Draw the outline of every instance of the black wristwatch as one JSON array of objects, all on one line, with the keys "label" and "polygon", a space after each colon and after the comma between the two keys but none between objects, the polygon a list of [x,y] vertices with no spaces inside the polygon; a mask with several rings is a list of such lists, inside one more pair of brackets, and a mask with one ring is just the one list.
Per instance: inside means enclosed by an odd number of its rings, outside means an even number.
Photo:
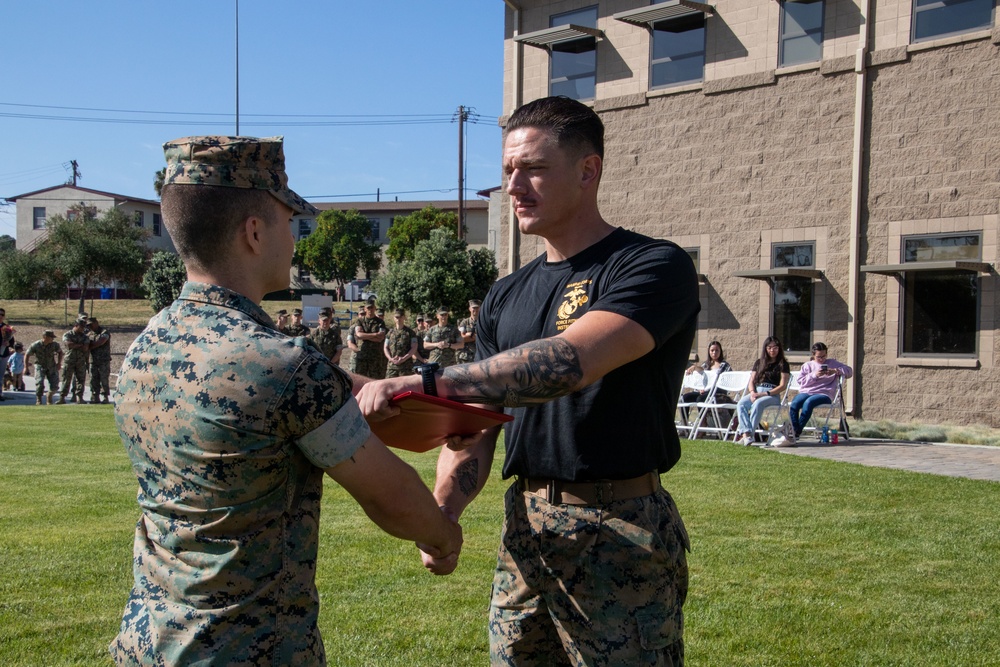
[{"label": "black wristwatch", "polygon": [[423,388],[423,393],[430,396],[437,396],[436,383],[435,375],[440,368],[439,364],[435,362],[431,362],[414,367],[414,371],[421,375]]}]

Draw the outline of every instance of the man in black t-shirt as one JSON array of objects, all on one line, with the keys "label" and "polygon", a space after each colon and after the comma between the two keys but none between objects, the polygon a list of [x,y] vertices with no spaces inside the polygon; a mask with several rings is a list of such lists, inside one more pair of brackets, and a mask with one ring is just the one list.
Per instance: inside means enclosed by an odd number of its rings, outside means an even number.
[{"label": "man in black t-shirt", "polygon": [[[673,244],[614,227],[603,219],[596,203],[603,162],[603,125],[592,109],[565,97],[539,99],[518,109],[508,121],[503,156],[508,191],[521,232],[543,237],[546,253],[493,286],[483,302],[477,324],[477,361],[425,375],[365,385],[358,396],[364,412],[376,419],[396,414],[388,399],[400,391],[421,389],[457,400],[508,408],[515,418],[507,428],[503,476],[517,478],[506,494],[505,524],[494,581],[489,623],[492,664],[683,664],[682,607],[687,591],[687,535],[674,502],[660,484],[660,475],[676,463],[681,453],[673,416],[700,309],[695,268],[685,252]],[[488,479],[499,429],[490,429],[479,438],[451,442],[440,454],[435,494],[444,512],[460,515]],[[440,571],[447,565],[424,554],[424,564]]]}]

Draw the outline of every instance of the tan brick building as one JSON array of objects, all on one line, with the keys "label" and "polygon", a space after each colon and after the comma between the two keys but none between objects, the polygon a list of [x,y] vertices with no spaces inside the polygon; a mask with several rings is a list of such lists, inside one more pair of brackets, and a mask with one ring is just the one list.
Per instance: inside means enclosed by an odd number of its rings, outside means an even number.
[{"label": "tan brick building", "polygon": [[[780,335],[796,365],[806,360],[811,342],[826,341],[833,356],[856,367],[847,402],[855,415],[868,419],[1000,425],[996,409],[1000,375],[996,274],[1000,192],[1000,29],[996,28],[994,0],[942,2],[935,0],[718,0],[710,5],[683,0],[506,0],[504,108],[506,115],[522,103],[551,94],[565,94],[593,104],[607,127],[607,147],[601,195],[602,213],[611,223],[674,241],[692,253],[704,278],[697,351],[718,338],[736,368],[749,368],[767,334]],[[505,272],[541,253],[537,238],[519,236],[504,202],[498,257]]]}]

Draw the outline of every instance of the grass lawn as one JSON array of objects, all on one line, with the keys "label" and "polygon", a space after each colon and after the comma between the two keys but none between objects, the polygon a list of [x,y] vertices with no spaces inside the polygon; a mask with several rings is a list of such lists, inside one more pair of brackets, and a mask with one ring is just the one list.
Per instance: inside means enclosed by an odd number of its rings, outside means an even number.
[{"label": "grass lawn", "polygon": [[[1000,663],[1000,492],[998,484],[862,467],[704,441],[685,442],[682,463],[662,478],[679,504],[692,538],[691,588],[686,611],[687,664],[696,666],[763,665],[995,665]],[[136,485],[107,406],[70,406],[57,412],[0,406],[0,565],[0,666],[104,665],[131,582],[130,561]],[[494,479],[464,518],[466,546],[458,572],[440,579],[423,572],[413,546],[381,535],[336,483],[328,480],[324,503],[318,582],[323,604],[320,620],[331,665],[457,666],[487,664],[486,613],[504,489],[495,466]],[[429,481],[433,475],[434,455],[405,455]]]}]

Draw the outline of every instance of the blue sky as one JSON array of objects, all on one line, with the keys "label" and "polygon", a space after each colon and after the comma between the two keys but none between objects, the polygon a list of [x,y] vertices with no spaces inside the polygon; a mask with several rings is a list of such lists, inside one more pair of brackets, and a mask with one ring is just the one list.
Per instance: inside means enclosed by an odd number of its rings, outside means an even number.
[{"label": "blue sky", "polygon": [[[378,188],[384,200],[457,199],[458,125],[451,120],[460,105],[473,108],[479,117],[466,131],[466,198],[474,198],[474,191],[499,185],[502,100],[504,4],[502,0],[461,0],[348,2],[344,0],[239,0],[240,134],[255,136],[283,135],[291,188],[312,200],[373,201]],[[235,133],[235,0],[101,0],[90,2],[59,0],[0,0],[4,26],[0,53],[0,199],[56,185],[69,178],[68,161],[78,160],[84,187],[153,200],[154,173],[163,166],[162,142],[184,135]],[[14,206],[0,207],[0,234],[15,235]],[[114,119],[110,122],[76,121],[69,118]],[[306,122],[353,124],[308,126]]]}]

